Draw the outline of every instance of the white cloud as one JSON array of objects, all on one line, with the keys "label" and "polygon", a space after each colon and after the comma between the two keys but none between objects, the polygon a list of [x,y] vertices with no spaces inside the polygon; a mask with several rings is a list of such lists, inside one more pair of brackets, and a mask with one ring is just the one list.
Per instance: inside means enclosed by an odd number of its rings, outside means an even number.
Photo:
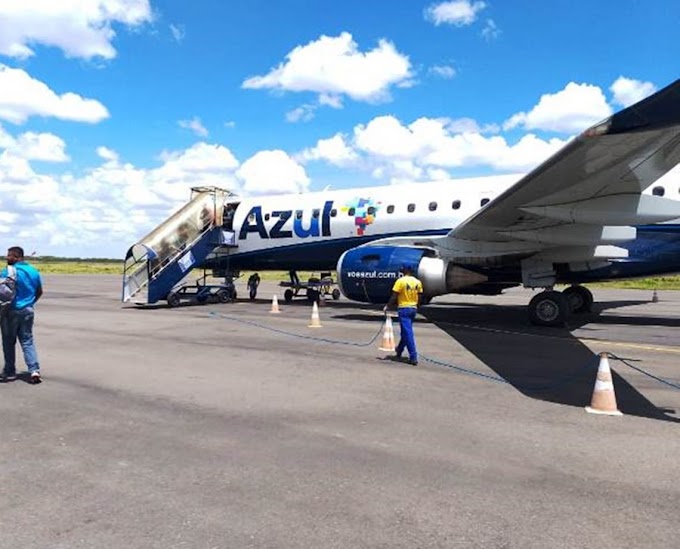
[{"label": "white cloud", "polygon": [[340,134],[327,139],[320,139],[314,147],[306,149],[300,154],[300,160],[304,162],[315,160],[324,160],[334,165],[341,166],[351,164],[357,160],[358,156],[356,152],[347,144],[344,137]]},{"label": "white cloud", "polygon": [[26,58],[35,55],[31,45],[38,44],[60,48],[67,56],[89,59],[95,57],[110,59],[117,55],[112,43],[116,34],[112,27],[116,23],[132,28],[152,20],[152,15],[149,0],[22,0],[0,2],[0,53],[11,57]]},{"label": "white cloud", "polygon": [[0,126],[0,150],[4,150],[2,154],[4,159],[21,159],[22,161],[35,160],[50,162],[66,162],[70,159],[65,152],[66,144],[60,137],[50,133],[46,133],[26,132],[15,138],[8,133]]},{"label": "white cloud", "polygon": [[188,201],[192,186],[216,186],[240,191],[240,184],[234,175],[239,163],[228,149],[217,145],[199,143],[186,150],[164,153],[162,166],[152,169],[142,169],[118,162],[116,153],[105,147],[99,147],[96,151],[105,163],[78,177],[68,173],[62,176],[50,176],[36,173],[27,160],[11,154],[7,151],[0,151],[0,221],[5,212],[11,212],[17,216],[15,222],[9,226],[10,232],[29,249],[36,249],[45,254],[71,256],[122,257],[126,249],[168,216],[173,211]]},{"label": "white cloud", "polygon": [[338,106],[339,96],[347,96],[357,101],[375,102],[389,100],[389,88],[394,85],[408,85],[412,75],[410,62],[407,56],[400,54],[392,43],[386,40],[380,40],[377,47],[364,53],[358,50],[358,46],[350,33],[344,32],[336,37],[322,36],[317,40],[295,48],[286,57],[286,62],[280,64],[264,76],[256,76],[246,79],[241,86],[247,89],[270,89],[284,91],[319,93],[320,104],[333,103]]},{"label": "white cloud", "polygon": [[233,128],[236,126],[236,122],[234,121],[228,121],[224,122],[224,127],[229,128]]},{"label": "white cloud", "polygon": [[599,87],[593,85],[570,82],[564,89],[554,94],[547,94],[543,95],[536,106],[528,112],[521,112],[514,115],[503,124],[505,130],[521,127],[529,130],[533,129],[566,133],[574,133],[583,131],[595,123],[611,115],[613,111],[608,104],[602,91]]},{"label": "white cloud", "polygon": [[466,169],[482,167],[496,171],[529,171],[566,144],[566,140],[555,139],[545,140],[531,134],[525,136],[513,144],[498,135],[486,136],[481,133],[494,125],[482,126],[472,119],[445,119],[419,118],[407,126],[393,116],[379,116],[366,123],[355,126],[351,143],[339,133],[328,139],[319,140],[316,147],[303,150],[298,157],[304,162],[315,160],[347,168],[351,167],[371,174],[375,178],[391,182],[418,181],[450,178],[449,169]]},{"label": "white cloud", "polygon": [[494,20],[490,19],[487,19],[484,27],[481,32],[482,37],[489,41],[493,40],[499,37],[501,33],[501,31],[498,27]]},{"label": "white cloud", "polygon": [[170,24],[169,27],[172,35],[174,39],[177,43],[181,43],[186,35],[186,29],[184,25],[178,25]]},{"label": "white cloud", "polygon": [[292,123],[301,122],[306,122],[310,121],[314,118],[316,107],[315,105],[305,104],[286,113],[285,117],[287,121]]},{"label": "white cloud", "polygon": [[655,85],[650,82],[644,82],[620,76],[611,86],[610,90],[613,94],[613,103],[623,107],[627,107],[651,95],[657,90]]},{"label": "white cloud", "polygon": [[308,190],[310,180],[305,172],[304,168],[283,151],[279,150],[266,150],[257,153],[245,161],[236,173],[237,177],[244,182],[243,189],[245,193],[253,195],[262,194],[275,194],[304,192]]},{"label": "white cloud", "polygon": [[436,65],[429,69],[430,73],[438,76],[445,79],[453,79],[456,75],[456,71],[454,67],[447,65]]},{"label": "white cloud", "polygon": [[445,126],[447,131],[451,133],[497,133],[500,131],[500,127],[496,124],[485,124],[480,126],[478,122],[471,118],[463,117],[465,118],[453,119],[445,119]]},{"label": "white cloud", "polygon": [[183,128],[191,130],[195,135],[202,137],[207,137],[209,134],[208,130],[205,127],[199,117],[194,117],[190,120],[182,120],[178,121],[178,125]]},{"label": "white cloud", "polygon": [[472,2],[468,0],[452,0],[454,1],[443,2],[429,6],[425,11],[425,18],[438,26],[442,24],[449,24],[460,27],[472,24],[477,18],[478,13],[486,7],[486,3],[482,1],[478,1]]},{"label": "white cloud", "polygon": [[108,162],[112,162],[117,163],[119,159],[119,156],[117,152],[111,149],[104,146],[99,146],[96,150],[97,155],[104,160]]},{"label": "white cloud", "polygon": [[27,132],[20,135],[15,144],[7,149],[8,152],[21,158],[28,160],[36,160],[54,162],[65,162],[69,161],[69,157],[65,154],[65,142],[59,137],[50,133],[43,133]]},{"label": "white cloud", "polygon": [[74,93],[69,92],[59,95],[42,82],[33,78],[22,69],[16,69],[0,64],[0,118],[18,124],[25,122],[29,116],[37,116],[54,117],[65,120],[95,123],[109,117],[107,109],[99,101],[84,98]]}]

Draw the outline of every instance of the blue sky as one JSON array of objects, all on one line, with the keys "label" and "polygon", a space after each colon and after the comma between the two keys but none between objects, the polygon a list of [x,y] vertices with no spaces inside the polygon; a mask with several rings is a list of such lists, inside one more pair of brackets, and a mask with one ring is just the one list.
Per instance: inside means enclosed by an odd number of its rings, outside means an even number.
[{"label": "blue sky", "polygon": [[148,0],[0,0],[0,225],[6,246],[18,244],[39,254],[78,257],[123,257],[127,248],[188,199],[193,185],[217,185],[248,195],[439,180],[476,175],[528,172],[586,127],[679,78],[680,51],[676,36],[680,21],[680,4],[670,0],[633,1],[418,1],[206,0],[197,2]]}]

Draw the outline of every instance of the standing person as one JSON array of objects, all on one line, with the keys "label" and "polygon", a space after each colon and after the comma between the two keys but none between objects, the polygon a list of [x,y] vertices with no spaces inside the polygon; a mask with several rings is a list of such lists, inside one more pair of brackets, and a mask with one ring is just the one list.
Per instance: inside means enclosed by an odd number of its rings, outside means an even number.
[{"label": "standing person", "polygon": [[[3,312],[0,322],[4,357],[4,368],[2,377],[6,381],[16,380],[16,341],[19,340],[30,377],[30,382],[36,384],[41,382],[40,369],[33,336],[34,312],[33,306],[43,293],[41,277],[39,271],[24,260],[24,251],[21,247],[15,246],[8,249],[7,254],[7,264],[14,266],[16,273],[16,294],[13,302],[7,306]],[[9,270],[6,268],[2,271],[1,276],[7,276]]]},{"label": "standing person", "polygon": [[384,308],[385,312],[396,304],[397,306],[400,329],[400,340],[396,350],[396,356],[400,358],[405,348],[407,348],[409,355],[408,363],[414,366],[418,364],[418,358],[415,339],[413,329],[413,321],[415,318],[423,290],[421,281],[413,275],[415,269],[410,265],[404,265],[402,269],[403,276],[398,278],[393,287],[389,302]]}]

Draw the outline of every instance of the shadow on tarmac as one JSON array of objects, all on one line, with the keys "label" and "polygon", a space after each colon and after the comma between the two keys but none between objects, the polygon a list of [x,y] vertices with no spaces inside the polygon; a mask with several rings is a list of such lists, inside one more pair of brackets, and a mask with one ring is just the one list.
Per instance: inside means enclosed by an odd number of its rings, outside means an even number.
[{"label": "shadow on tarmac", "polygon": [[[568,326],[561,328],[534,327],[527,324],[525,307],[460,304],[454,307],[424,307],[422,311],[425,317],[449,335],[524,395],[541,400],[571,406],[584,407],[590,403],[599,358],[571,333],[588,323],[675,326],[680,326],[679,320],[615,316],[601,317],[595,314],[578,315],[571,318]],[[614,370],[622,364],[610,359],[618,406],[624,414],[679,423],[680,419],[666,415],[676,410],[659,409]],[[598,309],[603,310],[647,303],[645,301],[598,302]],[[524,350],[530,345],[530,353]]]}]

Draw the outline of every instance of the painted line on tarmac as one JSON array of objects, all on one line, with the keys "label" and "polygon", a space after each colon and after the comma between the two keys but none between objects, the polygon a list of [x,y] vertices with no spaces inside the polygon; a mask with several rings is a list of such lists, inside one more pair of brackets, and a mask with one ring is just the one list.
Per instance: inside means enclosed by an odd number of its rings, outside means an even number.
[{"label": "painted line on tarmac", "polygon": [[619,342],[608,340],[593,338],[581,338],[576,336],[568,337],[545,334],[507,330],[466,324],[446,322],[432,322],[432,324],[439,325],[445,325],[492,333],[496,333],[506,335],[536,337],[551,339],[557,339],[565,342],[580,343],[590,342],[634,349],[651,351],[665,353],[680,354],[680,347],[676,346],[666,346],[639,344],[631,342]]}]

